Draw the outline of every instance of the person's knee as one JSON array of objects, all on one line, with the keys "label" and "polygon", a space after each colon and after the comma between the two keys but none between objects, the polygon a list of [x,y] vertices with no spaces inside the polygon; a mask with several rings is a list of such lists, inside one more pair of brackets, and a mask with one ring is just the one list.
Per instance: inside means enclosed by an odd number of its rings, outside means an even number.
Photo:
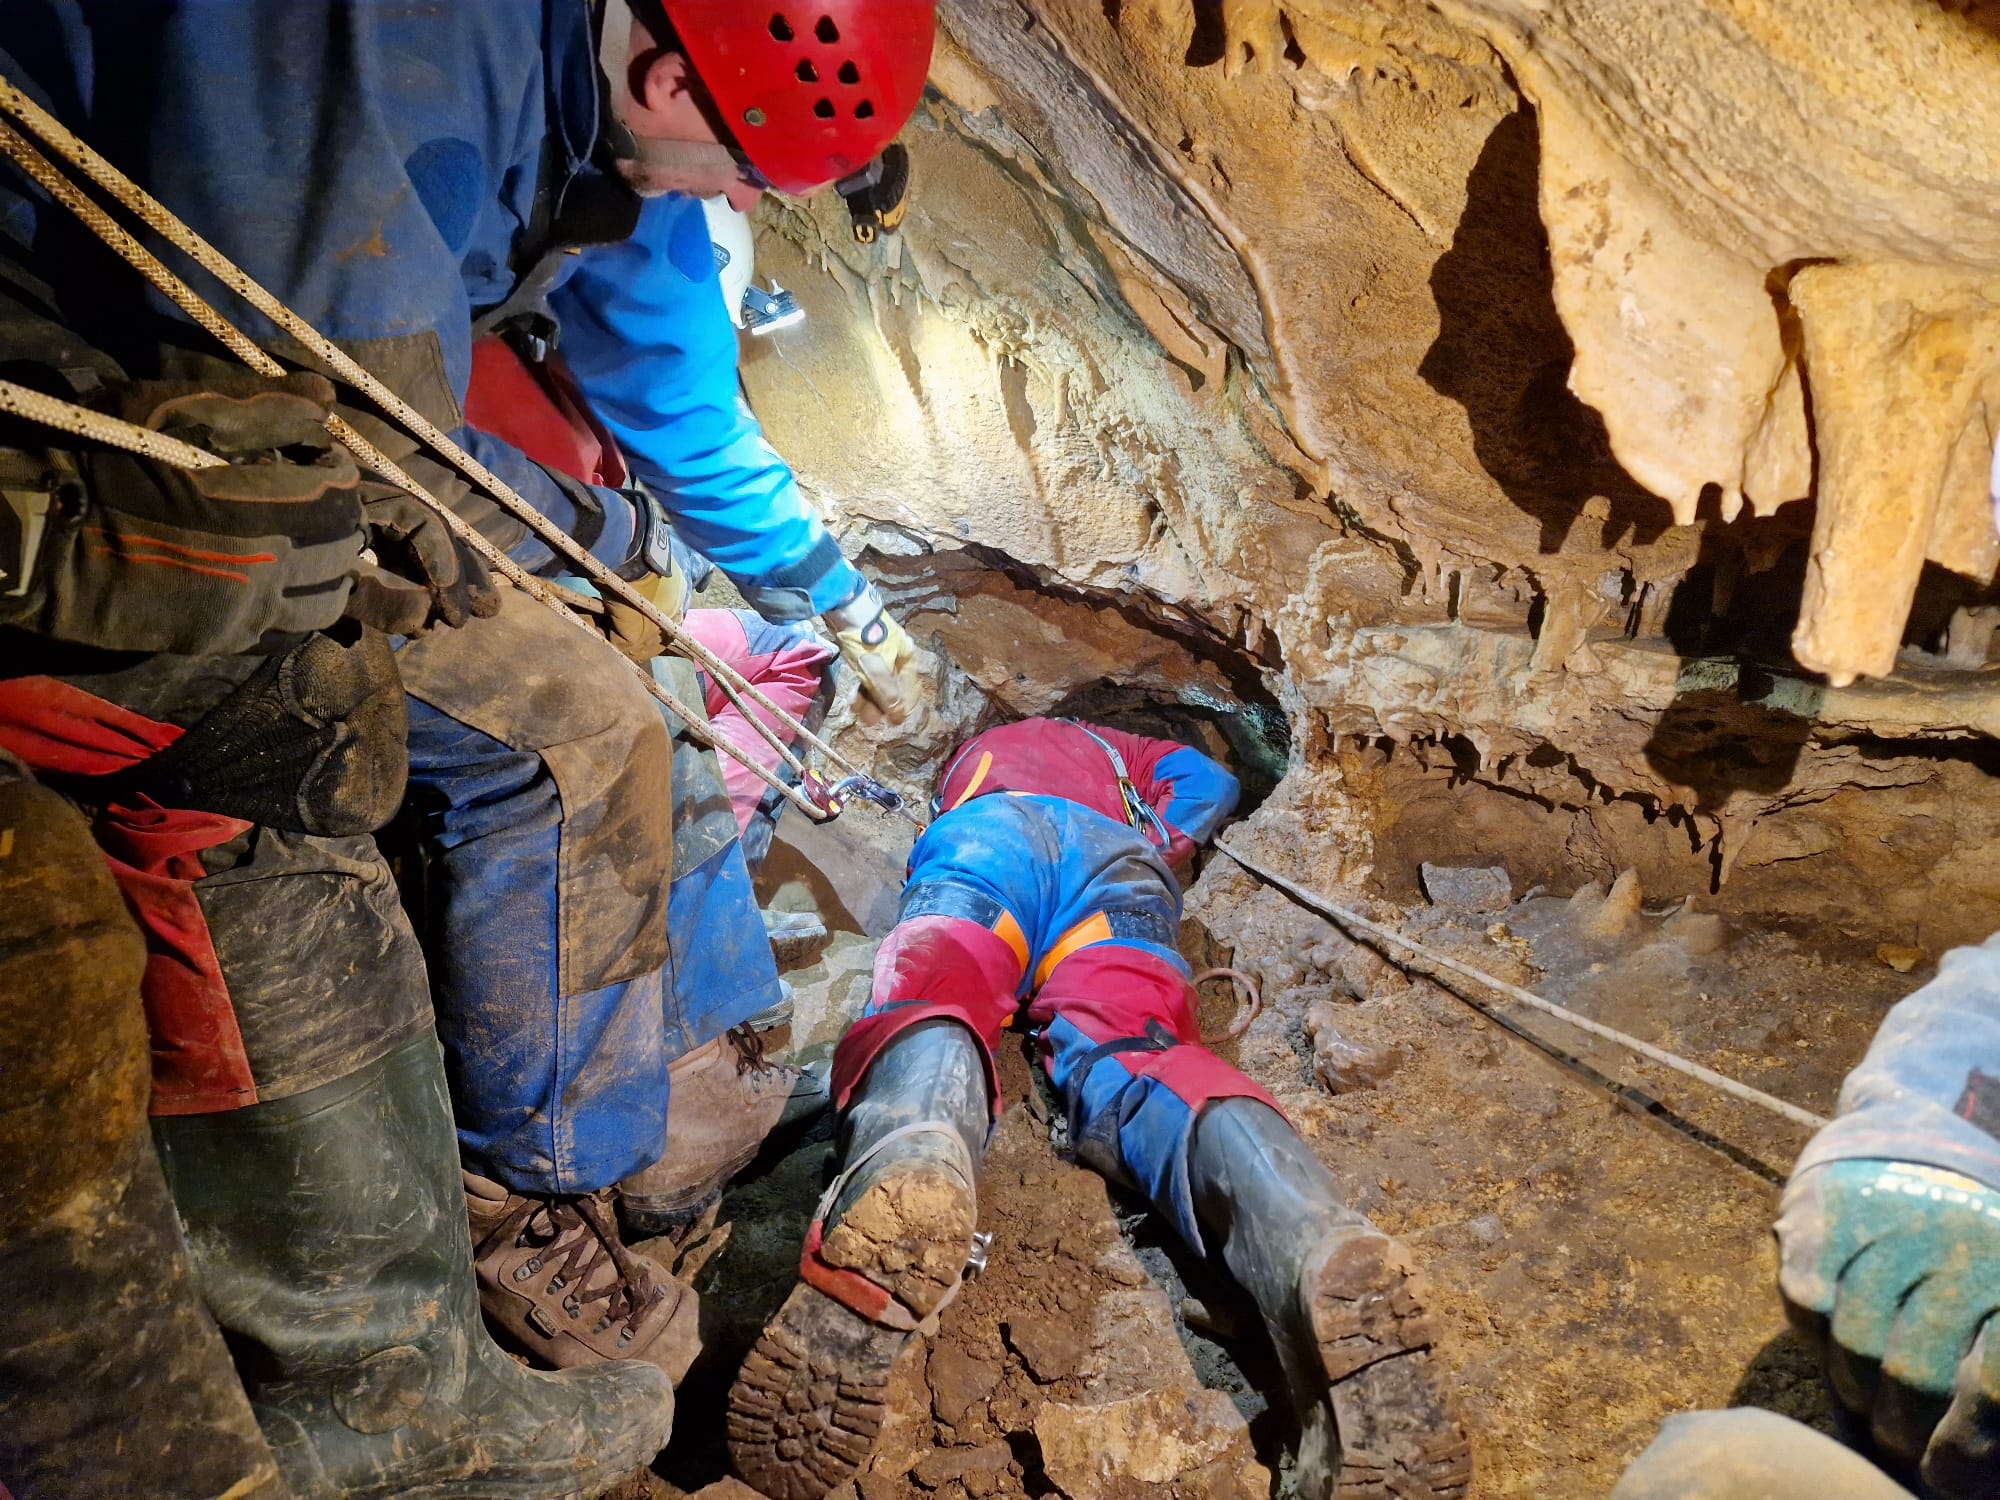
[{"label": "person's knee", "polygon": [[7,1058],[8,1089],[0,1103],[0,1192],[20,1222],[32,1221],[110,1168],[144,1121],[150,1088],[150,1060],[140,992],[145,947],[84,819],[60,797],[17,773],[0,779],[0,1054]]},{"label": "person's knee", "polygon": [[1627,1471],[1612,1493],[1611,1500],[1780,1500],[1792,1496],[1821,1500],[1911,1500],[1907,1492],[1854,1452],[1811,1428],[1765,1410],[1747,1408],[1682,1414],[1668,1418],[1654,1442]]}]

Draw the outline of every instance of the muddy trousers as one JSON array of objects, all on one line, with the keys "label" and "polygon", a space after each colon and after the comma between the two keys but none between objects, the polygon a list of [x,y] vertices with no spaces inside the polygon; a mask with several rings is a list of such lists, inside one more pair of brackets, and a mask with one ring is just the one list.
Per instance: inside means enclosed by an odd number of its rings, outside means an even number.
[{"label": "muddy trousers", "polygon": [[521,1193],[564,1194],[598,1191],[653,1163],[665,1148],[669,1064],[779,1000],[777,977],[723,791],[694,749],[675,744],[658,708],[618,656],[513,590],[496,616],[411,642],[397,658],[410,696],[410,783],[425,871],[425,935],[440,1034],[446,1049],[465,1164]]},{"label": "muddy trousers", "polygon": [[874,1059],[897,1034],[925,1020],[948,1016],[967,1026],[987,1048],[989,1097],[1001,1104],[991,1053],[1024,1003],[1045,1068],[1067,1107],[1071,1144],[1080,1160],[1145,1192],[1193,1247],[1203,1246],[1188,1179],[1188,1148],[1202,1106],[1217,1099],[1248,1098],[1278,1108],[1265,1090],[1200,1044],[1189,970],[1177,947],[1181,904],[1177,884],[1151,844],[1132,829],[1061,798],[995,795],[976,799],[940,817],[916,844],[898,924],[878,952],[870,1007],[835,1052],[834,1102],[845,1109]]},{"label": "muddy trousers", "polygon": [[9,1208],[0,1233],[0,1273],[12,1291],[0,1316],[0,1487],[20,1500],[88,1500],[124,1494],[195,1500],[229,1493],[241,1500],[279,1496],[284,1489],[219,1334],[191,1285],[186,1253],[145,1122],[151,1072],[140,989],[146,951],[82,816],[0,754],[0,1048],[8,1084],[0,1110],[0,1198]]},{"label": "muddy trousers", "polygon": [[1746,1408],[1681,1414],[1667,1418],[1657,1439],[1626,1472],[1612,1493],[1611,1500],[1915,1500],[1912,1495],[1855,1452],[1813,1429],[1768,1411]]}]

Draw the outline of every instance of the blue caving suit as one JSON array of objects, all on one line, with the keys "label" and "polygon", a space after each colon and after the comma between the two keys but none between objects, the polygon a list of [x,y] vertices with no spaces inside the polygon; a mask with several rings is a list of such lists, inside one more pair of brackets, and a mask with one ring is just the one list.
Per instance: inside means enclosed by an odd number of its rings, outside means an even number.
[{"label": "blue caving suit", "polygon": [[[572,223],[616,222],[620,193],[589,165],[598,132],[599,84],[585,0],[495,0],[422,7],[354,0],[16,0],[0,23],[0,68],[321,332],[333,338],[611,567],[633,564],[641,523],[625,495],[556,476],[462,419],[474,317],[507,301],[522,276]],[[669,1061],[775,1003],[781,991],[737,844],[717,838],[677,864],[666,820],[670,753],[657,710],[614,654],[511,590],[498,616],[413,640],[399,655],[409,700],[411,785],[426,854],[431,982],[468,1166],[526,1193],[591,1192],[653,1162],[663,1147]],[[718,563],[767,617],[800,620],[847,601],[863,586],[737,398],[736,347],[699,202],[671,197],[646,202],[629,237],[564,256],[548,298],[571,373],[686,541]],[[144,370],[163,343],[211,354],[214,346],[68,218],[14,181],[0,184],[0,228],[34,260],[74,278],[54,291],[94,340]],[[413,455],[404,462],[527,568],[555,573],[551,550],[441,467]],[[232,294],[199,286],[228,318],[284,357],[299,352]],[[265,1098],[290,1090],[285,1078],[265,1077]],[[681,796],[677,823],[705,812]],[[361,935],[362,956],[388,940]]]}]

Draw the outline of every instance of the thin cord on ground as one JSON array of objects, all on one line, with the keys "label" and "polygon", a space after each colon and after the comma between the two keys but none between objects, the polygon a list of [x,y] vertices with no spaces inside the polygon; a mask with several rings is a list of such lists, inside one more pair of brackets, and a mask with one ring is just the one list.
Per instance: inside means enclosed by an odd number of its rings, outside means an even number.
[{"label": "thin cord on ground", "polygon": [[1359,930],[1411,952],[1431,963],[1592,1035],[1614,1043],[1652,1061],[1798,1125],[1816,1130],[1830,1122],[1823,1117],[1589,1018],[1409,938],[1272,871],[1234,849],[1228,842],[1217,840],[1216,847],[1247,872],[1343,926]]}]

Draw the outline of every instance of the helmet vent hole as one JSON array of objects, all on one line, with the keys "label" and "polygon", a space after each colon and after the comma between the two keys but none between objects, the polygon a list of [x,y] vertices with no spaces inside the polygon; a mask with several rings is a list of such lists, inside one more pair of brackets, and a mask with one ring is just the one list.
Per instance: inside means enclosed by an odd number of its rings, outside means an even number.
[{"label": "helmet vent hole", "polygon": [[769,23],[769,31],[774,40],[784,43],[795,41],[795,35],[790,25],[782,13],[774,13]]},{"label": "helmet vent hole", "polygon": [[875,108],[871,101],[864,100],[856,107],[854,114],[856,119],[866,120],[874,117]]},{"label": "helmet vent hole", "polygon": [[858,84],[860,80],[859,69],[851,59],[842,63],[837,75],[840,82],[844,85],[852,86]]},{"label": "helmet vent hole", "polygon": [[816,117],[823,119],[831,119],[835,117],[835,109],[830,99],[823,97],[815,103],[813,111]]},{"label": "helmet vent hole", "polygon": [[810,59],[803,59],[796,65],[795,74],[798,81],[805,83],[813,83],[818,81],[818,75],[815,67]]},{"label": "helmet vent hole", "polygon": [[815,28],[815,35],[822,44],[831,45],[839,41],[840,32],[831,16],[822,16]]}]

